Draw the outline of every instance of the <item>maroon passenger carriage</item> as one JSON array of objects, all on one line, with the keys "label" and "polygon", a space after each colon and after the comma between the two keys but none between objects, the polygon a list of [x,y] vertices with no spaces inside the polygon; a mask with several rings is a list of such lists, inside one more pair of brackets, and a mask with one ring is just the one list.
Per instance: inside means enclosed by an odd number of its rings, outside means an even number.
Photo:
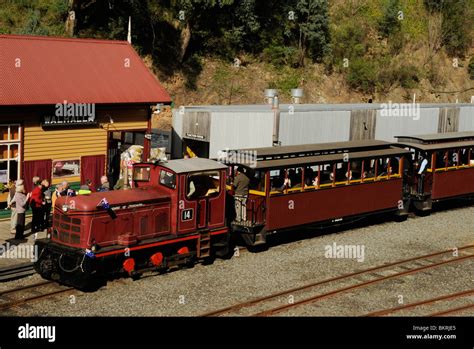
[{"label": "maroon passenger carriage", "polygon": [[[433,202],[462,197],[469,197],[474,195],[474,132],[450,132],[446,133],[396,137],[399,141],[399,146],[410,150],[412,154],[410,174],[407,178],[409,183],[411,200],[418,211],[427,213],[431,211]],[[425,158],[427,163],[425,171],[419,174],[421,165]]]},{"label": "maroon passenger carriage", "polygon": [[[265,244],[267,234],[291,228],[317,224],[328,225],[382,212],[393,212],[402,219],[408,215],[409,198],[404,196],[403,183],[403,170],[404,156],[409,155],[409,151],[383,141],[365,140],[333,143],[237,150],[232,151],[231,157],[246,159],[234,164],[243,166],[251,180],[251,188],[247,202],[246,213],[247,217],[245,221],[232,223],[233,231],[239,232],[247,244],[253,246]],[[285,186],[285,178],[290,180]]]},{"label": "maroon passenger carriage", "polygon": [[227,167],[218,162],[206,159],[197,159],[173,160],[163,163],[144,163],[134,166],[132,189],[116,191],[93,193],[89,195],[58,198],[54,207],[53,226],[46,239],[36,240],[39,251],[39,258],[35,265],[37,271],[45,278],[52,279],[78,287],[88,287],[91,280],[100,280],[105,274],[125,272],[132,276],[138,276],[140,272],[147,270],[165,270],[174,266],[191,264],[196,260],[205,260],[213,257],[227,254],[229,232],[225,222],[225,201],[226,195],[225,184]]}]

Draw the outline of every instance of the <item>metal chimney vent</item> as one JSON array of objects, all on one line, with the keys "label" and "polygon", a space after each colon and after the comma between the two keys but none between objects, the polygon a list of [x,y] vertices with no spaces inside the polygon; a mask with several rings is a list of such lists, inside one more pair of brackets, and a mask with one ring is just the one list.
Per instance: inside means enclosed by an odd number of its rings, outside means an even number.
[{"label": "metal chimney vent", "polygon": [[300,99],[303,97],[304,93],[303,94],[303,89],[293,89],[291,90],[292,102],[294,104],[298,104],[300,103]]},{"label": "metal chimney vent", "polygon": [[265,97],[265,103],[272,105],[273,105],[273,100],[275,96],[278,96],[278,91],[275,89],[265,89],[264,95]]}]

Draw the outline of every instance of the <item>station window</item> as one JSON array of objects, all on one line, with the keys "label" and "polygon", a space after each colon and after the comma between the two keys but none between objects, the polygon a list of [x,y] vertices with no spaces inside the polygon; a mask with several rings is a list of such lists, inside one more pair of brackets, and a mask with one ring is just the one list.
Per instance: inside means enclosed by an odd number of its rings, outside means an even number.
[{"label": "station window", "polygon": [[13,124],[9,125],[0,125],[0,182],[5,184],[9,182],[10,180],[13,181],[19,178],[20,165],[19,167],[20,160],[21,132],[21,126],[17,124]]},{"label": "station window", "polygon": [[173,173],[169,171],[162,169],[160,173],[160,184],[172,189],[175,189],[176,187],[176,174]]},{"label": "station window", "polygon": [[219,172],[215,171],[210,171],[208,172],[203,172],[190,174],[188,177],[187,188],[186,195],[188,199],[195,199],[201,197],[215,196],[219,193],[220,189],[220,176]]}]

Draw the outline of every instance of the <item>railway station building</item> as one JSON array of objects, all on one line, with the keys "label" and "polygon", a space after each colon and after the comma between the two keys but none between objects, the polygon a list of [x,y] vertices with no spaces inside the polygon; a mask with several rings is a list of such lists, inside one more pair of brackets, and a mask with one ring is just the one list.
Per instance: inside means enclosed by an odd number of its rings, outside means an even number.
[{"label": "railway station building", "polygon": [[[10,35],[0,35],[0,182],[5,184],[18,178],[24,178],[27,189],[31,189],[32,176],[48,179],[54,184],[67,180],[74,188],[88,179],[95,185],[99,184],[101,175],[109,175],[109,182],[113,185],[119,176],[122,152],[134,145],[138,147],[140,160],[146,160],[150,156],[151,142],[151,117],[157,106],[171,104],[169,95],[148,69],[130,44],[125,41],[114,41]],[[6,193],[1,193],[0,203],[6,199]]]}]

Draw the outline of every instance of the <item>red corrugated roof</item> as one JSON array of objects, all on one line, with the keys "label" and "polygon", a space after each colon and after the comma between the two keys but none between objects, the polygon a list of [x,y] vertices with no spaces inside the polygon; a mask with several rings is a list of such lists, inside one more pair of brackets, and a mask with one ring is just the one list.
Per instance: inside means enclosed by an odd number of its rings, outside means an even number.
[{"label": "red corrugated roof", "polygon": [[[0,35],[0,105],[35,105],[63,103],[66,99],[68,103],[95,103],[99,104],[120,103],[169,103],[171,100],[169,95],[147,68],[131,45],[125,41],[115,41],[11,35]],[[126,67],[128,61],[130,66]]]}]

